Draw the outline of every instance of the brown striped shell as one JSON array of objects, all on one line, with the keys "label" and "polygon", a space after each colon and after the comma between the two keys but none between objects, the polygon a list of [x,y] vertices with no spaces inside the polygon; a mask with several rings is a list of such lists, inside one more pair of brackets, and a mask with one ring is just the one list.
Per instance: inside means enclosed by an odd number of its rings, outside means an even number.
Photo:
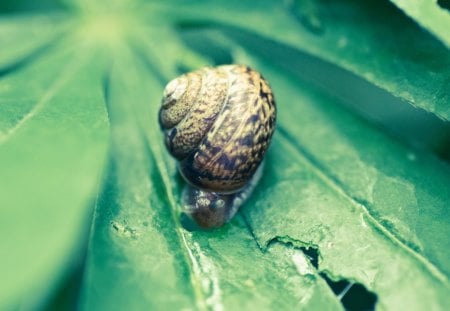
[{"label": "brown striped shell", "polygon": [[244,65],[225,65],[216,67],[208,67],[185,74],[169,82],[165,89],[159,116],[160,125],[164,132],[166,145],[171,155],[179,160],[179,170],[189,184],[200,189],[220,193],[233,193],[242,190],[258,168],[268,147],[275,128],[276,110],[274,98],[269,84],[259,73]]}]

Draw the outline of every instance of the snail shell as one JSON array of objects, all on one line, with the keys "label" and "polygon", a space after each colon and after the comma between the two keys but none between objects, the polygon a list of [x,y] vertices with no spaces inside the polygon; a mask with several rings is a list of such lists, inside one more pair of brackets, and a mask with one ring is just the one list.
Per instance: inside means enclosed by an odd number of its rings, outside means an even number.
[{"label": "snail shell", "polygon": [[179,162],[179,171],[188,184],[182,196],[187,212],[203,227],[217,227],[230,219],[252,191],[261,174],[262,166],[256,175],[268,147],[275,128],[276,112],[274,97],[267,81],[257,72],[244,65],[226,65],[215,67],[207,67],[181,76],[169,82],[165,89],[159,116],[159,122],[165,136],[165,143],[168,150]]}]

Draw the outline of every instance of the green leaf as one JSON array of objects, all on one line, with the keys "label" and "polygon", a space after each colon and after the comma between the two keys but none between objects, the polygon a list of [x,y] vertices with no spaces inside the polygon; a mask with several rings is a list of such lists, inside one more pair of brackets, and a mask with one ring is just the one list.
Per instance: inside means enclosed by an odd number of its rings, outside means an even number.
[{"label": "green leaf", "polygon": [[[179,185],[171,186],[171,180],[177,179],[172,159],[168,159],[161,140],[156,118],[158,105],[148,105],[149,100],[156,102],[162,91],[160,83],[142,63],[138,57],[121,53],[111,74],[109,112],[113,126],[113,157],[107,180],[107,184],[99,201],[96,213],[83,292],[82,306],[85,310],[118,308],[123,309],[159,308],[180,309],[195,306],[199,309],[227,307],[231,309],[239,307],[265,309],[278,308],[287,309],[295,305],[307,307],[316,305],[340,310],[340,306],[325,283],[309,265],[300,251],[277,246],[264,256],[245,224],[239,219],[231,225],[215,232],[191,233],[182,228],[175,211],[180,198]],[[304,263],[308,278],[304,278],[297,272],[294,260]],[[134,121],[140,119],[137,114],[142,114],[141,127]],[[300,303],[303,297],[309,297],[305,303]],[[142,140],[147,135],[149,140]]]},{"label": "green leaf", "polygon": [[[36,39],[26,20],[5,21],[18,36],[0,39],[11,44],[10,52],[0,51],[0,101],[0,245],[1,260],[0,309],[45,307],[65,275],[73,270],[80,256],[85,262],[77,305],[82,310],[141,309],[173,309],[344,310],[353,296],[336,290],[332,282],[349,282],[348,293],[358,286],[370,292],[378,309],[444,310],[449,304],[450,252],[448,248],[450,189],[450,167],[425,150],[415,150],[342,107],[347,99],[336,98],[336,89],[323,91],[320,79],[305,80],[300,65],[317,56],[350,71],[401,98],[447,119],[450,113],[445,85],[449,81],[448,50],[388,2],[263,2],[249,4],[239,1],[147,3],[132,1],[112,1],[106,10],[104,2],[74,1],[68,15],[53,15],[36,28],[47,29]],[[272,83],[278,107],[278,128],[267,157],[263,179],[244,208],[228,225],[213,231],[194,231],[180,214],[183,182],[177,171],[176,164],[165,149],[157,118],[163,86],[180,72],[223,61],[249,64],[260,71]],[[186,33],[191,32],[206,43],[197,45]],[[0,25],[0,33],[8,33],[7,28]],[[88,235],[87,252],[82,252]],[[352,21],[356,18],[360,23],[356,28]]]},{"label": "green leaf", "polygon": [[395,5],[401,9],[423,27],[428,30],[441,40],[449,49],[450,45],[450,33],[447,31],[450,24],[450,13],[445,9],[440,8],[437,1],[430,1],[424,0],[412,2],[401,0],[391,0]]},{"label": "green leaf", "polygon": [[[245,4],[240,1],[229,1],[219,4],[212,2],[208,5],[179,5],[179,9],[184,13],[182,25],[197,25],[202,23],[203,27],[211,27],[218,24],[225,25],[226,33],[248,42],[248,38],[257,35],[266,39],[269,43],[273,42],[284,45],[285,53],[293,54],[287,47],[311,54],[344,68],[417,107],[427,110],[446,120],[450,120],[450,100],[448,91],[450,72],[450,54],[445,46],[400,12],[395,6],[388,2],[375,0],[367,1],[349,0],[334,2],[325,0],[317,1],[303,1],[292,0],[283,2],[269,1],[259,1],[260,10],[251,3]],[[272,59],[274,63],[284,64],[292,68],[302,68],[295,59],[278,54],[272,55],[273,49],[266,46],[255,46],[251,40],[251,45]],[[420,10],[420,6],[412,1],[408,6]],[[443,28],[448,22],[440,27],[444,33],[449,27]],[[436,14],[430,14],[428,19],[433,19]],[[271,18],[266,18],[269,11]]]},{"label": "green leaf", "polygon": [[27,57],[31,57],[43,50],[60,35],[64,27],[62,22],[58,16],[36,16],[32,17],[13,17],[0,19],[0,46],[5,47],[0,50],[0,72],[7,70],[11,70],[10,66],[17,66],[18,63],[26,61]]},{"label": "green leaf", "polygon": [[29,65],[2,77],[0,81],[0,234],[2,238],[0,245],[0,273],[2,277],[0,288],[1,309],[8,306],[33,304],[43,296],[49,294],[72,262],[71,256],[79,252],[83,244],[86,225],[98,187],[100,175],[104,163],[108,138],[108,127],[102,92],[102,73],[105,63],[95,61],[95,50],[86,48],[81,51],[55,48]]},{"label": "green leaf", "polygon": [[[266,245],[274,239],[288,240],[295,244],[314,244],[320,252],[319,269],[337,278],[349,278],[364,284],[378,294],[380,307],[390,309],[397,305],[410,309],[441,308],[449,302],[448,298],[450,266],[450,251],[442,245],[448,244],[449,220],[450,214],[447,208],[450,197],[450,171],[448,166],[427,155],[402,146],[378,132],[339,107],[334,100],[304,86],[293,78],[263,64],[259,65],[279,92],[280,118],[283,122],[272,150],[268,175],[271,179],[266,179],[261,196],[255,196],[254,208],[244,209],[260,245]],[[422,288],[434,288],[429,292],[424,292]],[[420,291],[421,296],[414,295]]]}]

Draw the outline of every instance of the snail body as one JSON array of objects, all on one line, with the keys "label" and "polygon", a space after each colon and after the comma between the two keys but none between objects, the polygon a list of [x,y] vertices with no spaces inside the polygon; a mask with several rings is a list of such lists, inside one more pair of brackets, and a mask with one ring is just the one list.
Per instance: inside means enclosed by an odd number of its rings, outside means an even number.
[{"label": "snail body", "polygon": [[262,174],[262,162],[275,128],[276,110],[273,94],[266,80],[257,72],[244,65],[225,65],[216,67],[208,67],[185,74],[169,82],[165,89],[159,116],[159,122],[165,136],[165,144],[168,150],[179,162],[179,171],[188,184],[183,193],[183,201],[186,211],[201,227],[217,227],[231,219],[241,205],[250,194]]}]

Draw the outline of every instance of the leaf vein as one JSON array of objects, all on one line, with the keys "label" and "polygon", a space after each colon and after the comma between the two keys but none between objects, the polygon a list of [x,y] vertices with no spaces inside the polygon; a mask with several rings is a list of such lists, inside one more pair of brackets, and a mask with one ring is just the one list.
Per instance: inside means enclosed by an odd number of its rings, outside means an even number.
[{"label": "leaf vein", "polygon": [[30,110],[14,125],[4,132],[0,134],[0,145],[5,143],[21,128],[30,120],[38,114],[45,106],[70,79],[80,66],[80,58],[75,58],[62,72],[58,77],[57,75],[56,81],[51,85],[34,106],[31,110]]},{"label": "leaf vein", "polygon": [[352,196],[341,182],[335,177],[333,173],[328,171],[324,166],[320,164],[318,160],[303,147],[299,141],[290,136],[290,134],[281,126],[279,126],[278,131],[280,133],[281,141],[287,145],[291,145],[317,175],[321,179],[332,189],[350,201],[352,205],[362,210],[371,224],[389,239],[415,258],[429,270],[432,275],[448,286],[450,286],[447,276],[437,267],[422,255],[410,247],[398,236],[388,230],[375,216],[371,214],[368,203]]}]

